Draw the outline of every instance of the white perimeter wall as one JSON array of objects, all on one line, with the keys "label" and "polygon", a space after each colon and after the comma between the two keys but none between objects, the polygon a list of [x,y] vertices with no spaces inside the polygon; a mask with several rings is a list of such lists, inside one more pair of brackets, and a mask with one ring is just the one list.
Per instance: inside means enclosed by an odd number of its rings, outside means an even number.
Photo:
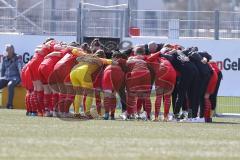
[{"label": "white perimeter wall", "polygon": [[136,37],[132,38],[125,38],[126,41],[131,41],[134,45],[147,43],[151,41],[155,41],[159,43],[175,43],[180,44],[186,47],[194,46],[198,46],[199,50],[207,51],[212,55],[214,60],[218,61],[220,67],[221,67],[223,75],[223,79],[220,87],[219,94],[219,95],[224,96],[240,96],[240,84],[239,86],[240,80],[240,40],[214,40],[208,39],[210,40],[203,39],[205,40],[199,39],[182,39],[174,40],[155,38],[139,37]]},{"label": "white perimeter wall", "polygon": [[[14,45],[16,53],[20,55],[24,55],[24,61],[29,58],[28,54],[24,54],[24,53],[28,53],[31,55],[33,55],[35,49],[37,45],[38,45],[45,41],[49,36],[44,36],[26,35],[0,35],[0,64],[2,61],[2,55],[6,54],[5,53],[5,44],[7,44],[9,43]],[[71,42],[76,40],[75,36],[50,36],[60,41]]]},{"label": "white perimeter wall", "polygon": [[[212,54],[214,60],[219,61],[219,64],[222,68],[223,76],[223,80],[220,87],[219,95],[224,96],[240,96],[240,85],[239,87],[240,79],[240,50],[239,52],[240,44],[240,40],[217,40],[188,39],[170,40],[166,39],[143,37],[136,37],[132,38],[124,38],[124,41],[131,41],[133,45],[140,44],[144,44],[150,41],[155,41],[159,43],[175,43],[180,44],[186,47],[191,46],[198,46],[200,50],[207,51]],[[2,61],[2,57],[5,53],[5,44],[10,43],[15,46],[16,53],[23,56],[23,62],[27,62],[29,58],[33,55],[35,47],[43,42],[47,37],[47,36],[22,35],[0,35],[0,64]],[[54,36],[59,41],[71,42],[76,40],[76,36]],[[1,63],[0,66],[1,68]]]}]

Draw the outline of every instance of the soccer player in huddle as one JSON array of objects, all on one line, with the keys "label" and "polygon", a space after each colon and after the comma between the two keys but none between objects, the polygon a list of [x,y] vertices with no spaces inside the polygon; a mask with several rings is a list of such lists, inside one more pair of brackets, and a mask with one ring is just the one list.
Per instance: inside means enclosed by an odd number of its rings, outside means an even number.
[{"label": "soccer player in huddle", "polygon": [[[105,57],[104,53],[102,50],[98,50],[95,54],[91,55],[84,55],[77,58],[78,63],[79,62],[72,70],[70,74],[70,78],[74,89],[75,90],[77,95],[81,95],[85,94],[87,95],[85,103],[86,108],[85,113],[88,118],[92,119],[93,117],[90,111],[92,106],[94,91],[93,81],[92,74],[102,67],[103,67],[104,64],[111,64],[112,62],[113,61],[103,58],[98,58],[101,57]],[[82,100],[83,99],[79,100],[82,101]]]},{"label": "soccer player in huddle", "polygon": [[155,80],[154,79],[155,85],[156,96],[155,103],[155,121],[158,121],[159,119],[159,114],[161,106],[161,102],[163,98],[164,106],[164,121],[168,121],[169,119],[168,115],[171,104],[171,96],[175,86],[176,82],[176,72],[171,63],[165,58],[163,58],[159,57],[152,62],[150,64],[154,72],[154,76]]},{"label": "soccer player in huddle", "polygon": [[39,66],[38,70],[40,77],[40,81],[41,81],[43,85],[44,95],[44,104],[45,116],[49,117],[53,116],[53,114],[56,109],[55,107],[56,107],[58,100],[58,93],[51,89],[50,85],[49,84],[49,79],[53,71],[55,64],[63,57],[68,53],[72,51],[68,48],[67,49],[67,45],[63,43],[57,43],[54,45],[54,49],[53,52],[50,53],[44,57],[44,59]]},{"label": "soccer player in huddle", "polygon": [[72,86],[70,78],[70,73],[73,67],[78,63],[76,59],[77,57],[86,53],[82,51],[78,48],[76,48],[80,46],[79,44],[75,42],[71,42],[67,47],[70,51],[65,54],[55,65],[52,73],[49,78],[49,82],[51,89],[58,93],[58,109],[60,113],[59,115],[67,116],[68,112],[69,114],[69,109],[75,97],[75,93]]},{"label": "soccer player in huddle", "polygon": [[27,92],[26,93],[25,100],[26,114],[28,116],[37,116],[37,105],[34,100],[33,97],[34,96],[33,91],[34,89],[31,77],[30,72],[29,64],[26,64],[23,68],[21,72],[21,77],[22,83],[21,81],[22,86],[26,88]]},{"label": "soccer player in huddle", "polygon": [[214,115],[217,104],[217,98],[218,92],[222,78],[223,78],[222,72],[221,71],[217,65],[218,64],[214,61],[209,61],[209,63],[214,70],[216,71],[217,75],[217,79],[216,86],[214,92],[210,95],[211,107],[212,105],[211,117]]},{"label": "soccer player in huddle", "polygon": [[[188,111],[189,122],[212,122],[212,111],[216,106],[216,98],[222,75],[216,64],[211,61],[211,56],[206,52],[199,52],[197,47],[193,47],[185,49],[179,45],[163,44],[158,44],[152,41],[147,45],[135,47],[127,51],[129,57],[120,52],[114,52],[112,56],[112,60],[106,58],[102,45],[98,39],[94,40],[90,47],[86,44],[82,44],[80,49],[80,44],[74,43],[68,45],[63,43],[59,43],[53,39],[49,39],[37,48],[32,60],[26,65],[22,71],[23,84],[28,90],[26,97],[27,115],[33,115],[37,112],[39,116],[52,116],[55,110],[68,115],[70,105],[74,103],[74,113],[79,116],[79,105],[83,103],[85,115],[89,118],[94,118],[90,111],[95,94],[98,115],[101,115],[101,91],[104,94],[103,103],[105,111],[103,119],[115,119],[116,99],[116,92],[121,96],[123,90],[126,86],[126,112],[120,115],[123,120],[130,119],[142,118],[141,109],[143,107],[146,114],[146,119],[151,120],[151,102],[150,98],[152,87],[155,84],[156,94],[154,120],[158,122],[161,103],[162,99],[164,100],[164,121],[169,121],[168,115],[171,102],[171,98],[174,88],[177,90],[177,99],[173,103],[174,118],[180,120],[180,111]],[[82,95],[86,95],[86,101],[82,100]],[[177,72],[180,79],[176,82]],[[200,113],[197,112],[200,106]]]},{"label": "soccer player in huddle", "polygon": [[[151,90],[152,88],[153,82],[155,82],[156,93],[155,112],[155,119],[157,122],[159,113],[162,98],[163,94],[165,96],[164,101],[164,117],[166,121],[168,120],[168,116],[170,105],[171,105],[170,96],[174,88],[176,79],[176,73],[174,69],[168,60],[160,57],[161,53],[162,52],[157,52],[150,55],[146,55],[143,48],[141,46],[135,48],[135,55],[129,57],[129,61],[135,58],[134,63],[130,66],[134,68],[134,74],[138,69],[139,73],[139,74],[145,71],[145,73],[150,73],[150,83],[148,83],[149,89],[150,90],[142,94],[145,96],[138,96],[136,95],[132,97],[137,97],[137,105],[136,103],[137,108],[138,118],[143,119],[145,118],[150,119],[151,109],[151,102],[149,102]],[[148,79],[146,75],[142,74],[140,75],[142,76],[131,76],[134,78],[132,78],[135,82],[135,84],[132,84],[126,80],[126,84],[129,85],[128,82],[129,83],[137,88],[141,86],[148,86],[145,84],[137,84],[138,80],[142,83],[143,83],[143,79],[146,80]],[[134,117],[134,113],[131,117],[126,111],[126,113],[121,115],[121,118],[126,119],[127,115],[129,118]],[[145,112],[141,113],[140,112],[143,104]],[[127,106],[127,110],[131,107],[136,105],[134,105],[130,106],[128,101]],[[131,98],[128,93],[127,99]],[[133,90],[137,91],[138,90],[134,89]],[[133,99],[132,101],[129,102],[133,102]]]},{"label": "soccer player in huddle", "polygon": [[40,65],[44,59],[45,56],[54,51],[54,46],[56,43],[56,42],[53,38],[49,38],[41,45],[37,46],[37,47],[34,54],[32,59],[29,62],[28,66],[30,71],[30,75],[33,85],[33,97],[32,99],[37,107],[37,112],[38,116],[43,116],[45,111],[44,106],[44,96],[43,85],[40,79],[40,74],[38,70],[38,69]]},{"label": "soccer player in huddle", "polygon": [[[134,55],[129,57],[127,61],[127,71],[125,81],[126,79],[127,99],[127,112],[121,115],[122,120],[123,119],[127,119],[128,118],[132,119],[138,118],[151,120],[151,103],[150,98],[152,86],[152,82],[153,76],[152,78],[151,70],[148,63],[152,62],[152,63],[158,59],[160,55],[160,52],[155,53],[148,56],[145,53],[144,49],[141,47],[136,47],[134,50]],[[140,111],[141,109],[139,108],[138,99],[141,99],[144,105],[143,105],[145,110],[141,115]]]},{"label": "soccer player in huddle", "polygon": [[107,120],[108,120],[110,116],[112,121],[113,120],[115,119],[116,99],[116,93],[119,93],[120,89],[124,87],[125,87],[125,81],[126,61],[126,56],[125,56],[118,51],[115,51],[112,56],[112,59],[118,64],[109,65],[104,69],[102,81],[102,86],[104,97],[104,104],[105,112],[104,119]]}]

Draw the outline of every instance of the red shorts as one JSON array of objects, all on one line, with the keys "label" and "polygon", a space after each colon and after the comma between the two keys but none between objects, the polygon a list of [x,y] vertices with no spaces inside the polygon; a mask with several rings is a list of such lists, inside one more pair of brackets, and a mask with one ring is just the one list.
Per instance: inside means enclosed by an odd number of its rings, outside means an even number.
[{"label": "red shorts", "polygon": [[101,67],[98,69],[91,75],[93,83],[93,86],[96,90],[97,88],[100,89],[102,88],[102,81],[103,75],[104,67]]},{"label": "red shorts", "polygon": [[54,84],[58,83],[63,82],[64,75],[60,76],[61,74],[61,70],[60,70],[56,69],[58,70],[53,70],[50,76],[49,75],[48,83],[50,84]]},{"label": "red shorts", "polygon": [[40,77],[40,81],[41,80],[43,84],[47,84],[49,83],[49,79],[51,75],[53,72],[54,67],[57,62],[62,58],[58,56],[50,56],[52,57],[45,58],[40,65],[38,69]]},{"label": "red shorts", "polygon": [[108,65],[104,71],[102,82],[102,86],[103,90],[106,90],[119,91],[119,90],[124,82],[125,75],[120,66],[115,66],[109,65],[109,67]]},{"label": "red shorts", "polygon": [[59,60],[55,65],[52,73],[49,78],[49,83],[51,84],[58,83],[62,83],[66,80],[67,82],[70,82],[70,78],[69,77],[69,81],[67,80],[70,75],[70,73],[73,67],[77,64],[76,57],[71,54],[67,53],[64,57]]},{"label": "red shorts", "polygon": [[126,75],[126,85],[127,91],[134,92],[150,92],[151,90],[151,76],[150,71],[146,70],[139,70],[141,71],[136,71],[128,72]]},{"label": "red shorts", "polygon": [[65,83],[71,83],[70,73],[65,77],[64,82]]},{"label": "red shorts", "polygon": [[157,88],[161,89],[165,93],[173,90],[176,83],[176,78],[177,74],[175,70],[169,61],[167,60],[162,59],[161,62],[161,66],[159,70],[159,71],[154,72],[157,73],[155,79],[156,90]]},{"label": "red shorts", "polygon": [[210,80],[208,84],[207,91],[206,92],[210,94],[213,94],[215,90],[218,79],[218,75],[216,71],[214,70],[213,69],[213,74],[211,76]]},{"label": "red shorts", "polygon": [[52,74],[53,68],[49,67],[48,65],[42,64],[39,66],[39,70],[37,71],[39,71],[39,75],[40,79],[43,84],[48,84],[48,80],[51,74]]},{"label": "red shorts", "polygon": [[155,84],[156,90],[161,91],[161,94],[171,92],[174,88],[176,82],[176,78],[177,74],[174,68],[171,63],[167,60],[163,58],[159,58],[157,61],[153,62],[150,63],[152,68],[153,68],[155,75]]},{"label": "red shorts", "polygon": [[31,78],[30,70],[27,64],[26,64],[22,70],[21,74],[21,78],[22,84],[27,90],[33,90],[34,86],[33,88],[33,84]]},{"label": "red shorts", "polygon": [[31,60],[29,64],[29,67],[32,81],[40,80],[40,76],[38,70],[39,66],[42,62],[44,60],[44,56],[39,54],[36,54]]},{"label": "red shorts", "polygon": [[180,76],[181,73],[179,71],[175,70],[175,69],[171,63],[170,61],[165,58],[160,58],[161,63],[165,66],[166,66],[172,70],[174,70],[175,73],[176,71],[176,76]]},{"label": "red shorts", "polygon": [[31,78],[31,76],[29,68],[26,70],[25,76],[26,80],[26,89],[29,90],[33,90],[34,89],[33,84]]},{"label": "red shorts", "polygon": [[21,83],[23,87],[26,87],[26,78],[25,74],[27,70],[29,70],[28,64],[30,63],[27,64],[22,68],[21,73]]},{"label": "red shorts", "polygon": [[213,67],[214,69],[217,73],[217,74],[221,71],[218,66],[217,63],[212,61],[213,62],[209,62],[209,63],[212,69]]}]

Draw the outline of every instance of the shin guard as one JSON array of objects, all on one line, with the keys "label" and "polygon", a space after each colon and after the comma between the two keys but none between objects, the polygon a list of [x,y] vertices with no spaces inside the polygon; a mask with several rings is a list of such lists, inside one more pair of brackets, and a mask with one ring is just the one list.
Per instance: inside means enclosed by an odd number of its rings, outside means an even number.
[{"label": "shin guard", "polygon": [[38,112],[39,112],[43,113],[44,111],[44,92],[42,91],[37,91],[37,95],[38,105]]},{"label": "shin guard", "polygon": [[160,112],[162,97],[162,95],[156,95],[155,106],[155,118],[158,118]]},{"label": "shin guard", "polygon": [[50,110],[51,102],[50,104],[51,100],[52,94],[44,94],[44,110],[46,111],[50,111]]},{"label": "shin guard", "polygon": [[171,104],[171,96],[169,95],[164,95],[164,118],[168,118],[168,116]]}]

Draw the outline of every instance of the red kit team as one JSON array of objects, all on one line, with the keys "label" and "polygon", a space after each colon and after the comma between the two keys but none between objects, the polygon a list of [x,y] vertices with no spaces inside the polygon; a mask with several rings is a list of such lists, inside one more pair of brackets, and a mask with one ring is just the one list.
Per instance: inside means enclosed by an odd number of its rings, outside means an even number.
[{"label": "red kit team", "polygon": [[[173,115],[171,119],[176,121],[199,122],[212,122],[212,114],[215,109],[216,105],[217,92],[221,81],[222,75],[215,62],[211,60],[211,55],[206,52],[202,52],[196,47],[185,48],[179,45],[173,44],[158,44],[155,42],[151,42],[145,45],[139,45],[125,50],[106,53],[103,46],[97,38],[89,45],[85,43],[81,45],[76,42],[69,43],[59,42],[53,38],[49,38],[42,44],[37,47],[33,57],[24,67],[21,74],[22,80],[22,84],[27,90],[25,101],[28,116],[42,116],[51,117],[53,116],[83,118],[92,119],[97,117],[101,117],[106,120],[110,119],[114,121],[116,106],[120,103],[122,108],[122,112],[119,117],[124,120],[134,119],[138,119],[159,121],[161,103],[163,100],[163,121],[170,121],[169,111],[172,103]],[[71,104],[74,109],[74,115],[69,112]],[[94,98],[96,103],[96,110],[93,106]],[[83,113],[80,114],[79,108],[83,108]]]}]

